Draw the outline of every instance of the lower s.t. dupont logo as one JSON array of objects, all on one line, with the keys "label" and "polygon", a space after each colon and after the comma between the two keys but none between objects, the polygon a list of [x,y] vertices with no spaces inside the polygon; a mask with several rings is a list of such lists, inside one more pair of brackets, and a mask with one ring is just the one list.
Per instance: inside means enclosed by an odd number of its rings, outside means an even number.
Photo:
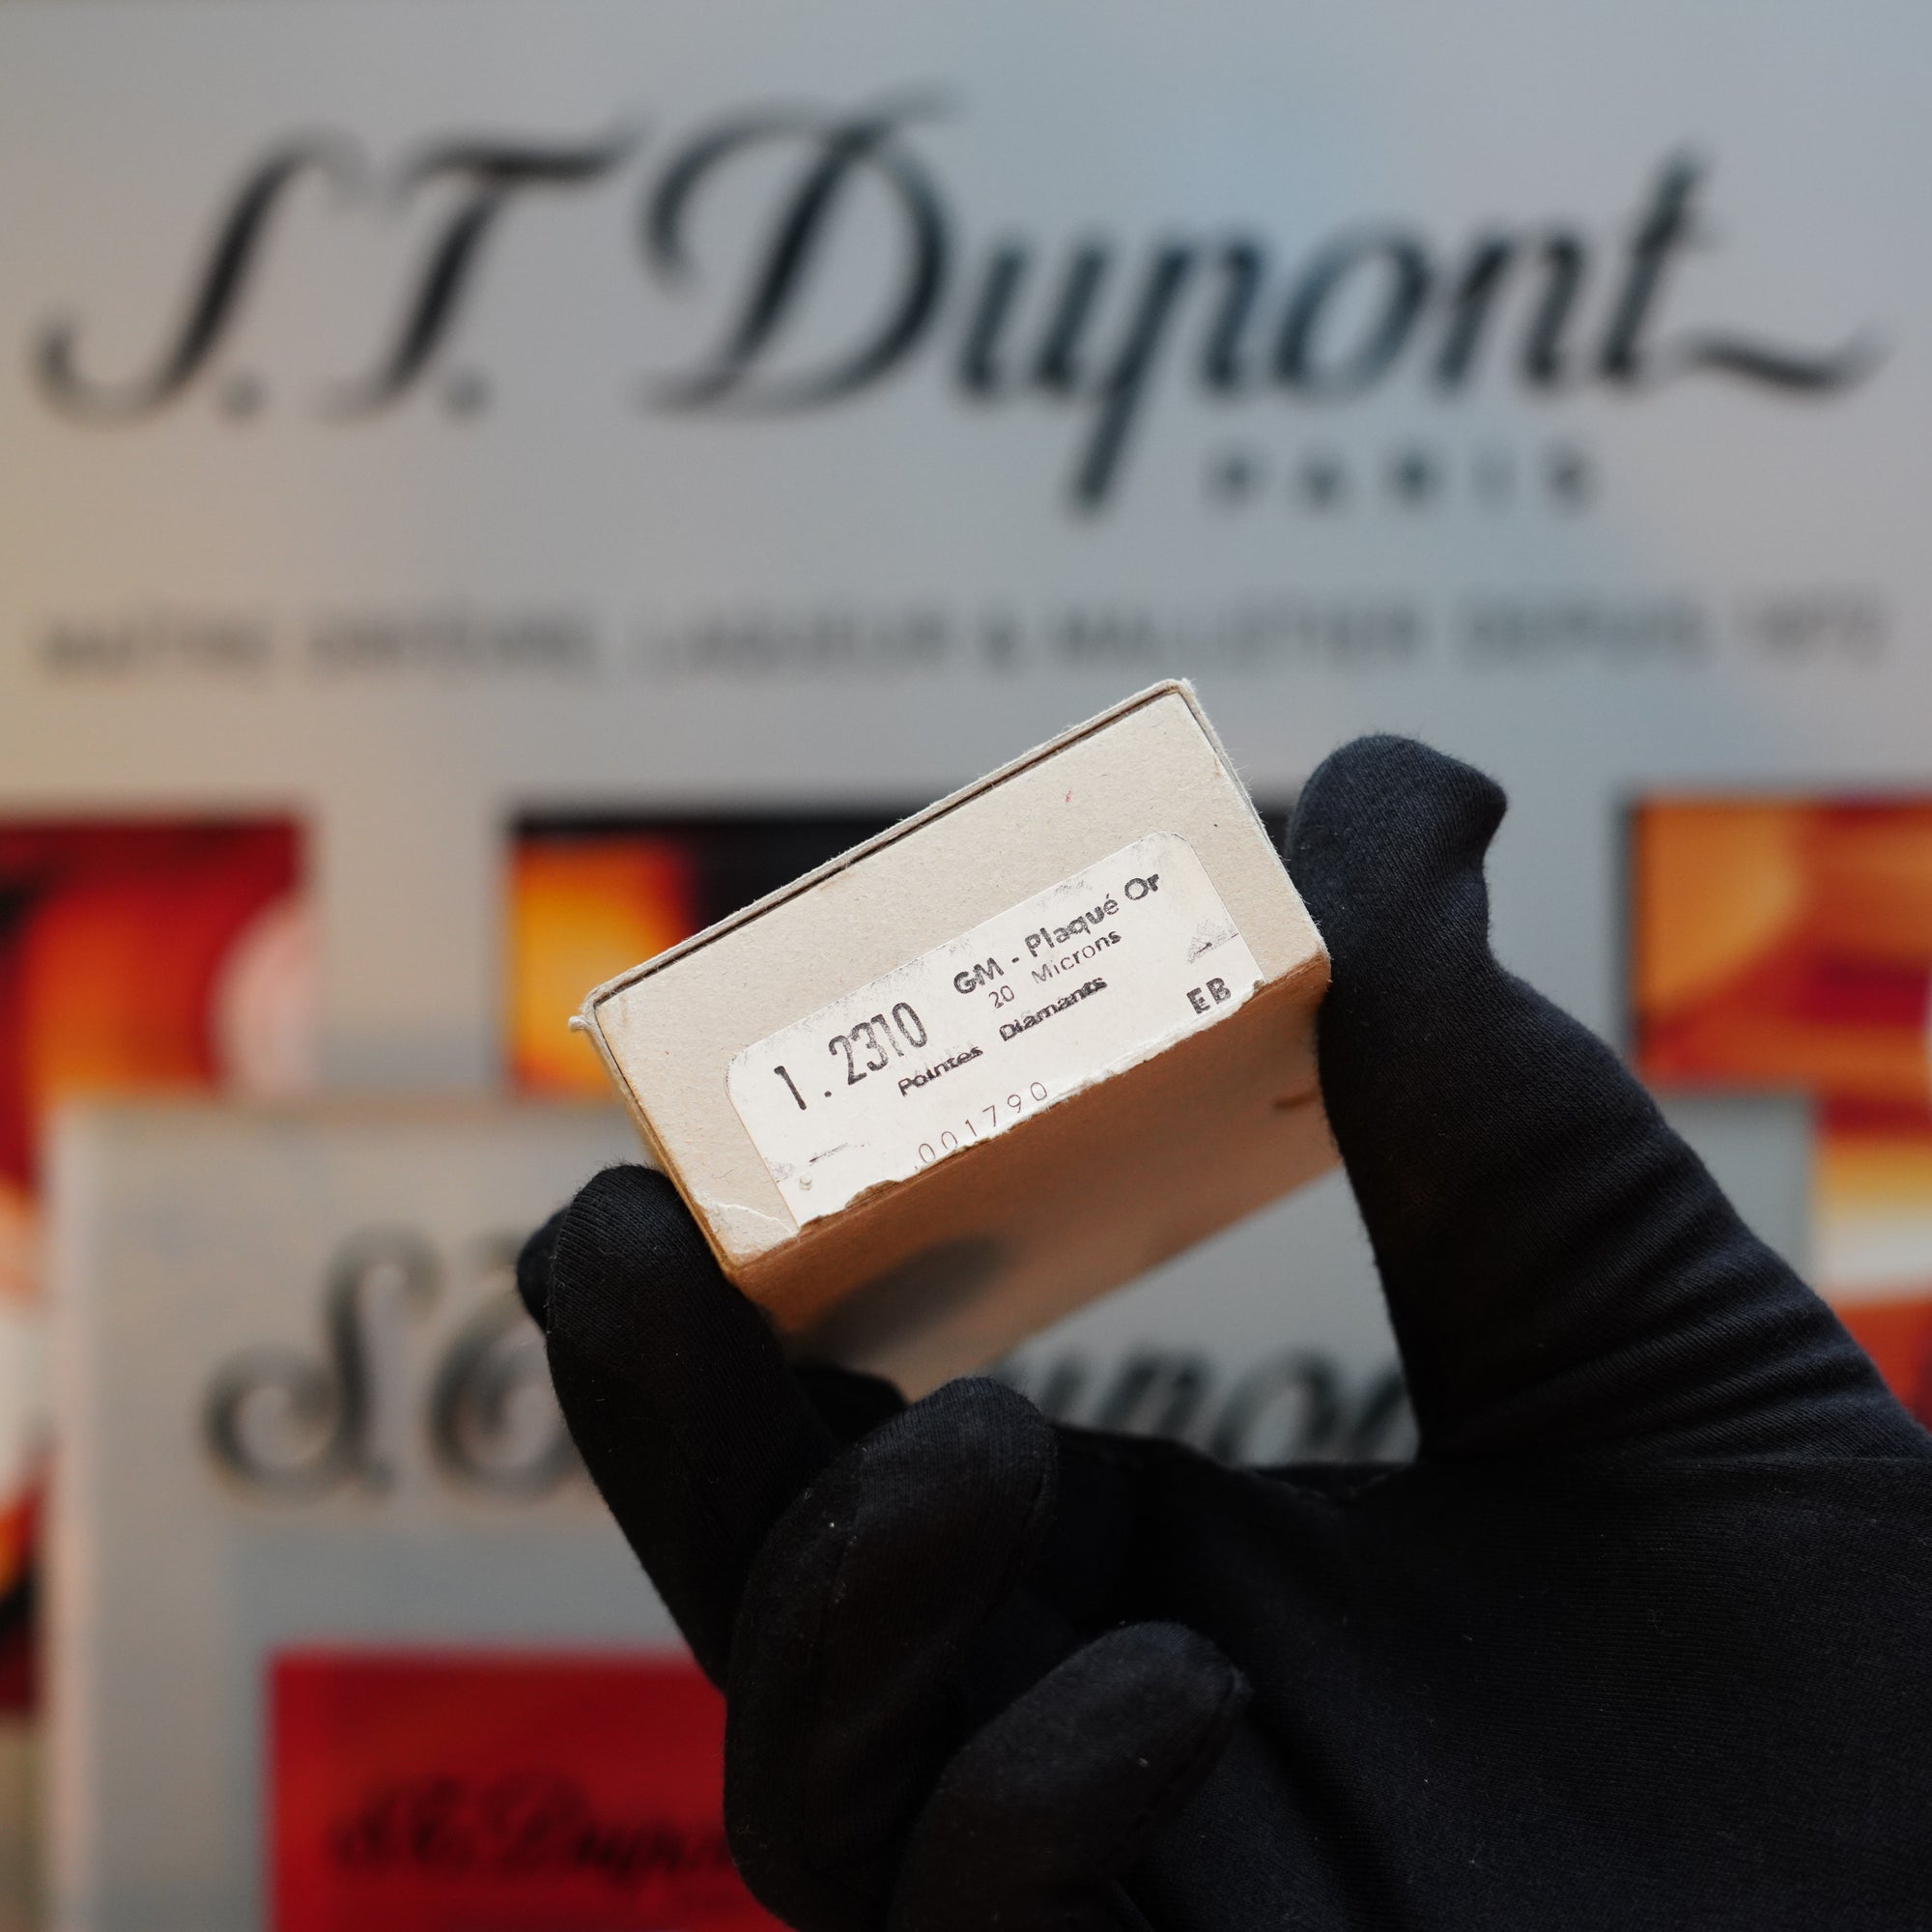
[{"label": "lower s.t. dupont logo", "polygon": [[[221,1475],[258,1502],[302,1504],[344,1492],[378,1497],[395,1489],[419,1447],[440,1482],[462,1492],[511,1502],[540,1500],[582,1470],[553,1395],[540,1334],[525,1313],[511,1281],[520,1238],[506,1236],[478,1242],[452,1269],[426,1236],[405,1226],[360,1230],[342,1241],[327,1261],[319,1300],[317,1345],[254,1347],[220,1363],[206,1389],[199,1421],[203,1445]],[[440,1300],[452,1273],[463,1313],[423,1378],[408,1334]]]},{"label": "lower s.t. dupont logo", "polygon": [[[1143,234],[1086,224],[1071,238],[1030,233],[1002,210],[982,228],[962,218],[933,151],[958,115],[943,96],[917,93],[850,107],[739,109],[666,141],[624,128],[583,139],[439,138],[380,161],[342,132],[304,133],[252,157],[223,192],[145,366],[117,373],[97,361],[85,314],[52,312],[30,344],[33,381],[47,406],[78,423],[139,423],[204,392],[236,417],[260,412],[271,388],[239,352],[250,293],[288,262],[314,220],[410,221],[411,245],[399,263],[384,255],[386,330],[376,340],[343,341],[341,376],[298,402],[303,412],[352,424],[384,417],[426,390],[456,413],[476,414],[513,371],[480,369],[455,353],[504,226],[536,221],[569,198],[611,197],[611,234],[658,299],[698,312],[708,347],[685,368],[611,370],[612,389],[642,413],[786,417],[848,404],[917,368],[972,410],[1050,406],[1072,425],[1063,490],[1071,507],[1096,512],[1122,490],[1137,430],[1164,389],[1226,405],[1345,404],[1405,375],[1437,399],[1465,397],[1484,381],[1549,398],[1597,388],[1648,397],[1686,378],[1722,379],[1771,397],[1824,396],[1857,385],[1881,359],[1876,332],[1857,318],[1827,343],[1785,340],[1774,317],[1719,327],[1672,326],[1672,287],[1702,243],[1708,165],[1689,148],[1651,161],[1629,214],[1606,233],[1566,218],[1484,222],[1445,239],[1399,217],[1341,218],[1326,232],[1280,239],[1217,217]],[[854,252],[840,244],[856,223],[880,244]]]}]

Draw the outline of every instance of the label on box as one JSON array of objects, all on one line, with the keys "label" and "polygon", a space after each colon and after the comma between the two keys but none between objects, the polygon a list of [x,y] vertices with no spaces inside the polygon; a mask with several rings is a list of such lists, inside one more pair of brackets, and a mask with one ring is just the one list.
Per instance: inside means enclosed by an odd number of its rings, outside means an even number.
[{"label": "label on box", "polygon": [[1097,1080],[1124,1069],[1236,1010],[1262,981],[1256,962],[1193,849],[1177,834],[1152,834],[743,1050],[732,1060],[727,1084],[733,1104],[799,1224],[834,1213],[872,1186],[900,1179],[1002,1132]]}]

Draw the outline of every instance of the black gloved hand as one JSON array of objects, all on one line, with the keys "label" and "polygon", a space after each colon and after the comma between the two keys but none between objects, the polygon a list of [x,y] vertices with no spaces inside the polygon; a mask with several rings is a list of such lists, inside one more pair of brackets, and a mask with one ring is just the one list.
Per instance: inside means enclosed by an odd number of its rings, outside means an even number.
[{"label": "black gloved hand", "polygon": [[1481,865],[1504,802],[1487,779],[1408,742],[1379,738],[1345,748],[1314,775],[1296,816],[1291,868],[1334,958],[1318,1047],[1326,1108],[1376,1250],[1421,1431],[1412,1466],[1235,1471],[1173,1445],[1055,1428],[997,1384],[963,1380],[909,1407],[866,1378],[792,1372],[760,1318],[726,1286],[668,1182],[640,1169],[605,1172],[530,1242],[521,1273],[570,1426],[594,1478],[727,1704],[726,1829],[753,1891],[806,1932],[1134,1926],[1224,1932],[1255,1927],[1875,1927],[1932,1922],[1932,1447],[1826,1308],[1744,1226],[1608,1049],[1493,962]]}]

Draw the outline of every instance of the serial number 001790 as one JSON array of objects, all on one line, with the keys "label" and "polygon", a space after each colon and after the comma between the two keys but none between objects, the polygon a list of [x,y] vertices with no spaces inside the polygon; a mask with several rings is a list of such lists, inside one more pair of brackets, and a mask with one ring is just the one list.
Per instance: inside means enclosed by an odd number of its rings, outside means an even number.
[{"label": "serial number 001790", "polygon": [[[951,1128],[941,1129],[936,1142],[921,1141],[917,1151],[921,1167],[929,1165],[944,1153],[953,1151],[963,1145],[984,1138],[972,1116],[966,1116],[962,1122],[967,1139],[963,1141]],[[1017,1118],[1025,1109],[1029,1098],[1036,1105],[1043,1103],[1050,1097],[1048,1089],[1039,1081],[1030,1082],[1025,1094],[1014,1092],[1005,1095],[1004,1108],[1007,1116]],[[1009,1122],[1003,1115],[1001,1104],[996,1102],[978,1110],[986,1118],[989,1133]]]}]

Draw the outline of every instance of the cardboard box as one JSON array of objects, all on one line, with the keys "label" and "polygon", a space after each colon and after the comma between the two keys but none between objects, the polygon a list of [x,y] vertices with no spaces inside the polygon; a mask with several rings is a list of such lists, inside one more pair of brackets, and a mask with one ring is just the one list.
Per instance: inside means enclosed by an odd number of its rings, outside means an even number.
[{"label": "cardboard box", "polygon": [[1032,1332],[1308,1179],[1334,1161],[1315,1078],[1311,1017],[1328,980],[1326,951],[1189,686],[1172,681],[1147,690],[588,995],[582,1015],[646,1142],[699,1221],[725,1273],[808,1351],[879,1370],[915,1392],[994,1359]]}]

